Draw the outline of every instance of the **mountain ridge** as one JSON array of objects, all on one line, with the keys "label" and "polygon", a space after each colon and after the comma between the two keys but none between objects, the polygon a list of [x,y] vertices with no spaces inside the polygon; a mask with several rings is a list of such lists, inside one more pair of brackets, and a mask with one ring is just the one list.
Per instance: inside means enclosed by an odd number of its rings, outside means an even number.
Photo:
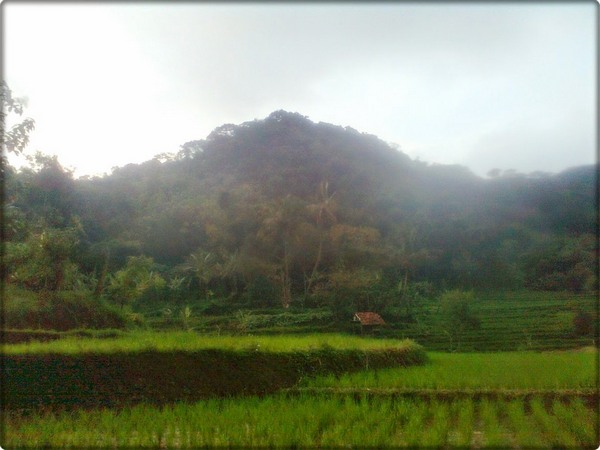
[{"label": "mountain ridge", "polygon": [[[176,155],[161,155],[144,163],[127,165],[104,177],[73,180],[55,160],[48,159],[38,171],[13,173],[7,196],[28,220],[59,228],[69,226],[69,216],[75,216],[85,231],[81,252],[87,259],[84,270],[97,271],[109,247],[111,268],[123,267],[128,256],[147,255],[167,269],[176,271],[207,255],[217,258],[219,267],[227,267],[237,257],[245,270],[227,282],[250,286],[260,274],[291,296],[302,292],[314,294],[319,286],[330,289],[343,278],[348,284],[362,277],[408,277],[414,281],[465,287],[551,287],[567,285],[581,290],[593,280],[593,236],[596,230],[596,166],[577,167],[554,175],[535,174],[530,176],[509,172],[484,180],[464,166],[429,164],[411,158],[375,136],[346,127],[313,122],[301,114],[276,111],[263,120],[218,126],[206,139],[186,142]],[[61,194],[52,186],[63,186]]]}]

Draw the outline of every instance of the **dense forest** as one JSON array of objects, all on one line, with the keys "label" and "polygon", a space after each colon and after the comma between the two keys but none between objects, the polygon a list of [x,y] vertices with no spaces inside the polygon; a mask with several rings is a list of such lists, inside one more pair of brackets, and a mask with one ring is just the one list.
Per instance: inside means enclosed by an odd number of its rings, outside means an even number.
[{"label": "dense forest", "polygon": [[[30,155],[30,166],[17,170],[4,161],[4,198],[2,279],[8,293],[21,293],[22,304],[7,305],[6,326],[55,328],[75,313],[85,326],[117,326],[125,310],[131,315],[156,308],[203,305],[204,310],[281,307],[326,308],[341,316],[359,308],[380,311],[397,306],[409,318],[415,298],[450,289],[509,289],[594,291],[597,284],[596,196],[597,166],[576,167],[557,174],[491,171],[488,178],[477,177],[466,168],[416,161],[373,135],[325,123],[315,123],[297,113],[277,111],[262,120],[219,126],[204,139],[184,143],[177,154],[162,154],[147,162],[115,168],[109,176],[75,178],[55,157],[42,154]],[[106,311],[101,320],[96,317],[99,310]]]}]

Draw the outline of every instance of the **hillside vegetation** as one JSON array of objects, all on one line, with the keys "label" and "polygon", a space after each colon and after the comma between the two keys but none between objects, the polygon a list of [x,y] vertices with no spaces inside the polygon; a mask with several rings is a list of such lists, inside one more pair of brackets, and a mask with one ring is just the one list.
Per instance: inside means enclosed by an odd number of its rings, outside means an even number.
[{"label": "hillside vegetation", "polygon": [[[277,111],[264,119],[218,127],[205,139],[185,143],[177,154],[164,154],[144,163],[117,168],[103,177],[73,179],[56,158],[39,154],[31,158],[31,167],[20,170],[5,166],[4,251],[2,275],[8,289],[5,324],[9,328],[116,328],[151,322],[158,316],[180,320],[185,328],[193,316],[231,315],[242,309],[307,308],[330,312],[330,323],[346,323],[354,311],[369,310],[387,314],[388,322],[415,322],[424,299],[436,302],[450,291],[525,289],[543,291],[595,292],[597,259],[595,193],[597,166],[580,167],[557,174],[497,172],[489,180],[475,176],[464,167],[427,164],[413,159],[374,136],[334,125],[314,122],[299,114]],[[467,317],[466,325],[478,324]]]}]

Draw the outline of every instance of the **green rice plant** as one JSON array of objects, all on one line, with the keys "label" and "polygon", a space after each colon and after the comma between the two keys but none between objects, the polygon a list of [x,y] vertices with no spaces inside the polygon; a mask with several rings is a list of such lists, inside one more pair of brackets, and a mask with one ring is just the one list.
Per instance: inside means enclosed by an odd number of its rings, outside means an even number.
[{"label": "green rice plant", "polygon": [[404,439],[406,432],[406,426],[416,410],[416,405],[410,400],[401,397],[394,402],[390,411],[389,418],[391,427],[390,430],[390,441],[398,444],[399,445],[404,445]]},{"label": "green rice plant", "polygon": [[451,402],[451,408],[450,415],[453,419],[453,425],[448,434],[448,445],[455,447],[466,447],[470,445],[472,438],[474,425],[475,415],[474,401],[470,398],[466,399],[458,400]]},{"label": "green rice plant", "polygon": [[421,442],[425,424],[430,420],[430,410],[426,404],[422,402],[410,402],[411,407],[409,419],[408,420],[403,428],[401,436],[401,445],[411,447],[411,448],[419,446]]},{"label": "green rice plant", "polygon": [[302,392],[295,395],[283,394],[261,397],[209,399],[193,403],[177,403],[161,407],[144,404],[117,409],[98,409],[55,412],[47,411],[26,415],[16,412],[6,414],[3,446],[7,448],[24,447],[195,447],[301,447],[453,447],[493,447],[508,448],[592,446],[595,433],[595,412],[578,399],[565,403],[555,400],[550,411],[546,410],[541,399],[535,398],[527,406],[523,399],[508,401],[502,400],[465,398],[446,401],[413,397],[394,397],[369,394],[333,396]]},{"label": "green rice plant", "polygon": [[535,425],[540,431],[539,435],[543,436],[543,442],[558,447],[574,447],[578,445],[577,441],[569,430],[565,428],[565,424],[556,415],[548,413],[541,399],[535,397],[530,404],[532,421],[535,422]]},{"label": "green rice plant", "polygon": [[596,354],[589,352],[507,352],[503,353],[467,353],[457,354],[429,353],[429,364],[398,369],[393,368],[374,371],[363,371],[344,375],[338,378],[331,375],[304,380],[303,387],[350,389],[390,389],[409,390],[432,389],[463,389],[470,390],[493,389],[542,389],[546,390],[569,389],[590,389],[596,387]]},{"label": "green rice plant", "polygon": [[[477,294],[478,301],[471,302],[472,310],[481,320],[481,327],[477,329],[465,330],[462,335],[461,346],[464,350],[483,351],[556,349],[561,348],[574,348],[592,344],[591,338],[585,339],[574,335],[572,321],[575,310],[585,311],[591,314],[596,311],[596,297],[592,294],[580,294],[553,292],[523,292],[481,292]],[[401,331],[395,331],[401,336],[413,339],[431,350],[449,350],[451,346],[450,339],[435,322],[437,315],[435,302],[425,302],[422,306],[417,323],[405,325]],[[396,330],[388,330],[389,335]]]},{"label": "green rice plant", "polygon": [[58,353],[65,354],[158,351],[164,352],[181,351],[194,351],[212,348],[231,350],[235,351],[246,350],[250,347],[272,352],[285,352],[299,350],[313,350],[325,348],[332,348],[338,350],[366,350],[403,348],[409,345],[415,345],[408,340],[363,338],[357,336],[336,334],[288,335],[275,336],[263,335],[247,336],[203,335],[182,331],[159,332],[151,331],[135,331],[119,337],[99,339],[70,337],[49,342],[34,342],[2,346],[2,354],[23,354]]},{"label": "green rice plant", "polygon": [[510,446],[510,440],[506,432],[502,426],[499,416],[500,409],[497,403],[486,399],[482,399],[479,404],[479,419],[481,426],[481,430],[484,446],[489,447],[498,447],[505,448]]},{"label": "green rice plant", "polygon": [[429,423],[425,428],[420,440],[420,446],[429,447],[440,447],[446,445],[448,439],[450,420],[450,415],[449,406],[447,402],[432,401],[429,405],[429,408],[432,412],[429,421]]},{"label": "green rice plant", "polygon": [[552,403],[552,411],[567,432],[571,433],[579,445],[584,446],[591,446],[599,444],[596,441],[598,434],[598,412],[592,408],[587,408],[580,399],[573,399],[567,406],[563,402],[556,400]]},{"label": "green rice plant", "polygon": [[523,399],[510,401],[506,406],[507,424],[513,434],[515,440],[517,444],[526,447],[541,447],[545,442],[544,437],[540,431],[540,428],[536,422],[531,416],[526,413],[525,408],[525,404]]}]

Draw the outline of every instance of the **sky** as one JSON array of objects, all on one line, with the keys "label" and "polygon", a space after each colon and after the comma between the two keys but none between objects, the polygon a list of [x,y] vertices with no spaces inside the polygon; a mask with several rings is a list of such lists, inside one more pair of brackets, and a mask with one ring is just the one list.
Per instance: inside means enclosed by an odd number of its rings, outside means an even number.
[{"label": "sky", "polygon": [[394,144],[412,158],[431,163],[464,165],[483,177],[490,169],[555,172],[596,161],[597,5],[596,1],[568,2],[413,3],[401,2],[367,3],[157,3],[31,2],[7,0],[2,3],[3,47],[3,76],[15,95],[28,98],[25,115],[37,121],[27,152],[57,155],[60,162],[77,176],[110,173],[113,167],[146,161],[163,152],[177,152],[184,142],[205,138],[217,126],[266,118],[275,109],[301,113],[313,121],[351,127]]}]

